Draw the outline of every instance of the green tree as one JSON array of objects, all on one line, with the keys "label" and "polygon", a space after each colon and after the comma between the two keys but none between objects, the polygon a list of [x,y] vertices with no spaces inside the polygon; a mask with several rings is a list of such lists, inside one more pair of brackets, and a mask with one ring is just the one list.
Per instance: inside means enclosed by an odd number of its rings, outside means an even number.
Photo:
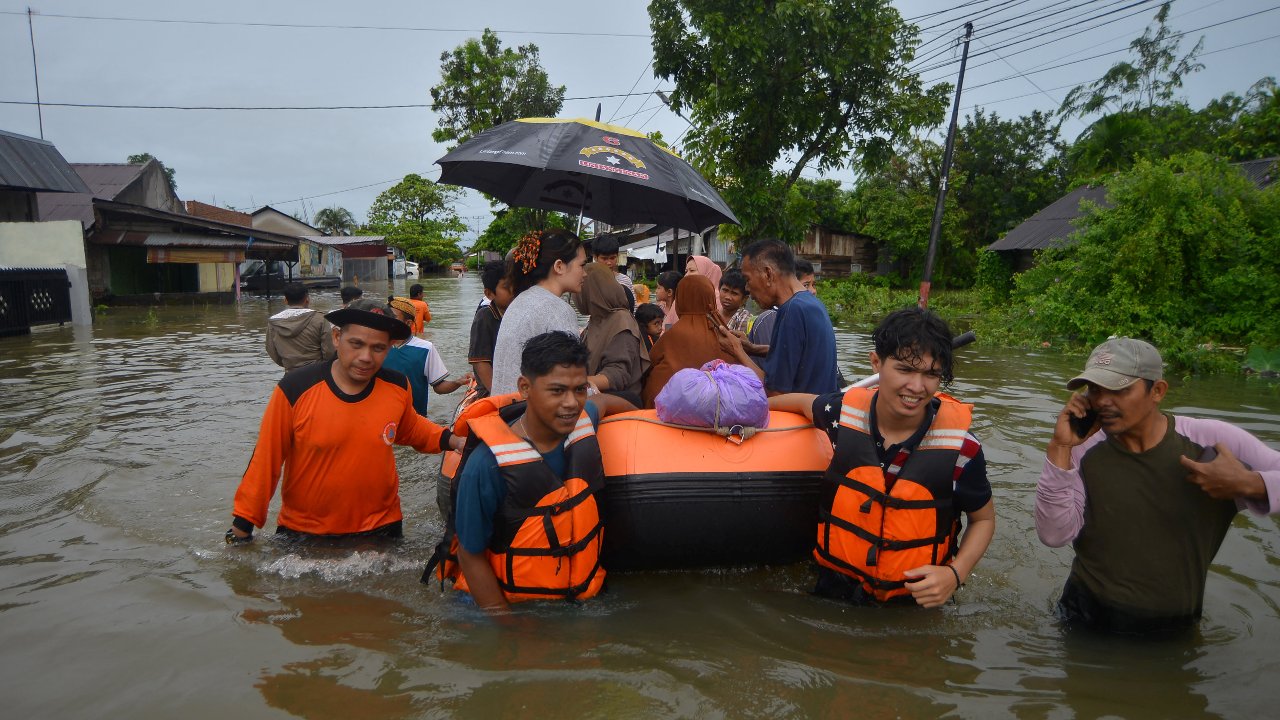
[{"label": "green tree", "polygon": [[[867,175],[854,191],[855,215],[860,224],[860,231],[879,240],[884,260],[891,262],[896,269],[898,282],[905,285],[918,283],[922,275],[940,178],[942,147],[933,141],[919,140],[910,143],[874,173]],[[958,240],[964,219],[954,193],[949,193],[946,200],[933,281],[938,286],[965,287],[971,284],[977,260],[975,251]],[[953,167],[951,182],[962,185],[966,178]]]},{"label": "green tree", "polygon": [[132,164],[143,165],[154,159],[160,165],[171,191],[176,195],[176,187],[175,173],[174,169],[168,167],[162,162],[149,153],[142,153],[138,154],[129,155],[126,160],[126,164]]},{"label": "green tree", "polygon": [[1064,157],[1065,144],[1060,137],[1060,125],[1051,114],[1036,111],[1014,120],[1003,120],[995,113],[987,114],[980,108],[958,129],[953,170],[957,175],[951,186],[962,214],[959,243],[974,252],[978,252],[1029,217],[1061,196],[1067,187]]},{"label": "green tree", "polygon": [[350,235],[356,229],[357,224],[353,215],[344,208],[336,206],[322,209],[315,214],[313,225],[328,235]]},{"label": "green tree", "polygon": [[480,235],[472,249],[487,250],[504,253],[514,247],[518,240],[530,231],[556,228],[573,230],[576,226],[576,216],[571,218],[561,213],[551,212],[531,213],[522,207],[494,211],[494,218]]},{"label": "green tree", "polygon": [[431,133],[435,142],[459,144],[486,130],[517,118],[537,116],[555,116],[561,109],[566,90],[564,86],[553,86],[540,63],[538,46],[531,44],[504,49],[497,35],[486,28],[479,39],[471,38],[451,51],[441,53],[441,81],[430,89],[433,110],[438,116],[438,128]]},{"label": "green tree", "polygon": [[908,68],[916,46],[916,28],[906,24],[887,0],[654,0],[650,5],[655,75],[674,82],[670,105],[693,122],[682,145],[690,161],[720,189],[743,224],[740,230],[729,228],[725,235],[752,237],[770,235],[797,242],[806,228],[794,221],[798,211],[792,189],[806,167],[823,172],[847,166],[854,155],[870,167],[888,158],[894,145],[908,138],[913,130],[941,122],[950,90],[944,83],[924,91],[919,76]]},{"label": "green tree", "polygon": [[1111,106],[1120,112],[1150,109],[1161,103],[1167,103],[1173,99],[1175,91],[1182,87],[1184,77],[1202,69],[1204,65],[1195,60],[1203,46],[1203,36],[1189,52],[1178,57],[1182,34],[1174,32],[1166,25],[1171,3],[1165,2],[1156,13],[1154,27],[1148,25],[1142,36],[1132,41],[1129,47],[1137,57],[1132,61],[1123,61],[1115,64],[1099,79],[1087,85],[1076,86],[1064,99],[1059,111],[1065,116],[1089,115]]},{"label": "green tree", "polygon": [[460,193],[457,189],[435,183],[415,174],[409,174],[399,183],[380,194],[369,209],[367,230],[386,236],[388,244],[402,247],[409,258],[441,266],[461,256],[458,242],[466,227],[452,206]]},{"label": "green tree", "polygon": [[1169,351],[1166,357],[1182,367],[1194,366],[1197,347],[1206,342],[1273,347],[1280,345],[1280,243],[1280,184],[1261,191],[1225,162],[1200,152],[1160,161],[1143,160],[1108,183],[1110,208],[1089,211],[1073,245],[1040,253],[1037,266],[1017,277],[1012,310],[994,321],[1033,338],[1090,346],[1115,333],[1147,338]]}]

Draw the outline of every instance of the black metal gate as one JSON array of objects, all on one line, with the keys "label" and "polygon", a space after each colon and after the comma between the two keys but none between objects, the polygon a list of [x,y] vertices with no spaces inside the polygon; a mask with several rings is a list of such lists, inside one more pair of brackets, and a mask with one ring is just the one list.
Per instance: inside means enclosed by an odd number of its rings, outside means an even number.
[{"label": "black metal gate", "polygon": [[50,268],[26,269],[0,268],[0,337],[27,334],[32,326],[57,323],[71,322],[70,284],[66,270]]}]

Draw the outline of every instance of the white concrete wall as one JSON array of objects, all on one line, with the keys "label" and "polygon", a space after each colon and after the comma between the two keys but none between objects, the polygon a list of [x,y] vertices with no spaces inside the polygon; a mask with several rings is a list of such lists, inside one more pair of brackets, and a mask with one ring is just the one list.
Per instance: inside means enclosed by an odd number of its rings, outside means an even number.
[{"label": "white concrete wall", "polygon": [[0,267],[31,268],[64,267],[71,283],[70,295],[73,325],[92,325],[83,230],[79,221],[65,221],[30,223],[0,223]]}]

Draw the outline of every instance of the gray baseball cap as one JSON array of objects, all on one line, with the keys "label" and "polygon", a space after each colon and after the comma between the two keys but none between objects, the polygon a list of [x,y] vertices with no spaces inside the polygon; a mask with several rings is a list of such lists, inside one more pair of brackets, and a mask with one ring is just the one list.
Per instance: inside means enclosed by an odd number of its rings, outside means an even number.
[{"label": "gray baseball cap", "polygon": [[1157,348],[1144,341],[1126,337],[1110,338],[1093,350],[1086,363],[1084,371],[1067,383],[1067,389],[1074,390],[1089,383],[1112,390],[1121,390],[1140,379],[1155,381],[1162,379],[1162,360]]}]

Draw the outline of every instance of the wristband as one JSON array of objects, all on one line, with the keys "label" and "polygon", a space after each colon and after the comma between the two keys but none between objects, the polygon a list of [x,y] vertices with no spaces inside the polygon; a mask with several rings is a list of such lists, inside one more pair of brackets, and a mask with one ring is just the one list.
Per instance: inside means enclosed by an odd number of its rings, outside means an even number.
[{"label": "wristband", "polygon": [[450,450],[449,444],[449,440],[454,434],[452,430],[448,428],[444,428],[440,437],[439,444],[442,452],[446,452]]},{"label": "wristband", "polygon": [[959,589],[964,587],[964,583],[960,579],[958,572],[953,565],[947,564],[949,565],[944,566],[951,570],[955,578],[957,584],[956,588],[957,592]]}]

